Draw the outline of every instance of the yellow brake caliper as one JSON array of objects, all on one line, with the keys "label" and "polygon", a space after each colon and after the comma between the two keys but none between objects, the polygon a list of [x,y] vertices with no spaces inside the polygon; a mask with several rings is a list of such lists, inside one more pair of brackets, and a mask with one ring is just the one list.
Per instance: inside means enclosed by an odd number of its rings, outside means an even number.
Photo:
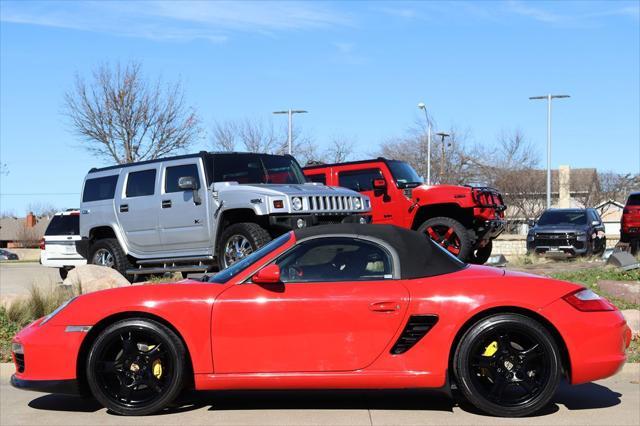
[{"label": "yellow brake caliper", "polygon": [[[163,371],[162,363],[161,363],[160,359],[156,359],[152,364],[152,372],[156,379],[160,379],[162,377]],[[156,346],[154,345],[150,346],[149,346],[147,351],[150,351]]]},{"label": "yellow brake caliper", "polygon": [[[484,351],[482,355],[484,357],[491,357],[496,353],[498,349],[498,345],[497,341],[493,341],[488,345],[486,346]],[[485,368],[481,368],[481,372],[482,376],[486,376],[485,377],[490,375],[487,369]]]}]

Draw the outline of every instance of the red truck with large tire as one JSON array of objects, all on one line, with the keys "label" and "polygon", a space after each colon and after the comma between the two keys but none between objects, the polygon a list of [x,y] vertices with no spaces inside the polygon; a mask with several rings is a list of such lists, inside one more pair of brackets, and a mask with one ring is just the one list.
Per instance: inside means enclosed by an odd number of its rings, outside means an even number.
[{"label": "red truck with large tire", "polygon": [[330,164],[312,164],[303,169],[307,179],[328,185],[346,187],[368,195],[371,201],[372,223],[391,224],[423,232],[439,243],[450,252],[459,258],[470,263],[482,264],[486,262],[492,252],[492,240],[502,233],[505,227],[504,214],[505,207],[501,194],[493,188],[450,185],[426,185],[411,166],[406,162],[381,158],[368,160]]}]

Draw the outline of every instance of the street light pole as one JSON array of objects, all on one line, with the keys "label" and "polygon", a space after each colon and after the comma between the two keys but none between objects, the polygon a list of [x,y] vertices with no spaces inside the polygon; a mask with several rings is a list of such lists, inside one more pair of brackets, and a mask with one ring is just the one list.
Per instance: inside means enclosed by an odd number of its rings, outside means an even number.
[{"label": "street light pole", "polygon": [[442,148],[440,163],[440,179],[439,183],[442,184],[443,182],[444,173],[445,155],[445,138],[450,136],[451,135],[444,132],[439,132],[435,134],[441,137],[441,150]]},{"label": "street light pole", "polygon": [[418,108],[423,110],[424,112],[428,127],[427,136],[427,185],[431,185],[431,123],[429,119],[425,104],[421,101],[418,105]]},{"label": "street light pole", "polygon": [[552,99],[565,98],[569,98],[569,95],[557,95],[547,94],[549,95],[529,97],[530,100],[538,100],[547,99],[547,168],[546,191],[546,201],[547,209],[551,207],[551,138],[551,123]]},{"label": "street light pole", "polygon": [[297,110],[287,109],[289,110],[275,111],[274,110],[273,114],[287,114],[288,116],[288,154],[291,155],[292,153],[292,120],[293,114],[302,113],[308,113],[308,111],[304,110]]}]

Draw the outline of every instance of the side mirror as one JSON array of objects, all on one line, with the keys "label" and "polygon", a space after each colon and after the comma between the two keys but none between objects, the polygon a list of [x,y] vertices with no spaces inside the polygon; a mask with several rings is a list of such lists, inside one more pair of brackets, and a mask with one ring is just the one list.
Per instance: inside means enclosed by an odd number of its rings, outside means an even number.
[{"label": "side mirror", "polygon": [[280,277],[280,267],[274,263],[263,268],[255,274],[254,274],[252,278],[252,282],[258,284],[275,284],[281,282]]},{"label": "side mirror", "polygon": [[183,176],[178,179],[178,187],[183,190],[191,190],[193,195],[193,200],[196,205],[200,205],[201,203],[200,195],[197,189],[197,183],[196,179],[192,176]]},{"label": "side mirror", "polygon": [[592,221],[592,226],[598,226],[602,224],[600,222],[596,220],[597,221]]},{"label": "side mirror", "polygon": [[191,176],[183,176],[178,179],[178,187],[183,190],[196,190],[197,186],[195,178]]},{"label": "side mirror", "polygon": [[372,185],[374,190],[379,191],[385,191],[387,187],[387,183],[385,179],[381,178],[375,178],[377,179],[373,179]]}]

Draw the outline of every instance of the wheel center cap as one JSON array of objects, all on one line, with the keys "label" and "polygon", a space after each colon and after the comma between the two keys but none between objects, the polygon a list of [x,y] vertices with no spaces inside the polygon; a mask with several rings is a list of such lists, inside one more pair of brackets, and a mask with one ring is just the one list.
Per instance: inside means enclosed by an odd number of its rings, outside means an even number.
[{"label": "wheel center cap", "polygon": [[138,364],[134,363],[133,362],[130,366],[130,371],[134,372],[134,373],[139,371],[140,370],[140,366]]},{"label": "wheel center cap", "polygon": [[508,360],[506,360],[505,362],[504,360],[504,365],[507,370],[510,371],[513,369],[514,365],[513,363]]}]

